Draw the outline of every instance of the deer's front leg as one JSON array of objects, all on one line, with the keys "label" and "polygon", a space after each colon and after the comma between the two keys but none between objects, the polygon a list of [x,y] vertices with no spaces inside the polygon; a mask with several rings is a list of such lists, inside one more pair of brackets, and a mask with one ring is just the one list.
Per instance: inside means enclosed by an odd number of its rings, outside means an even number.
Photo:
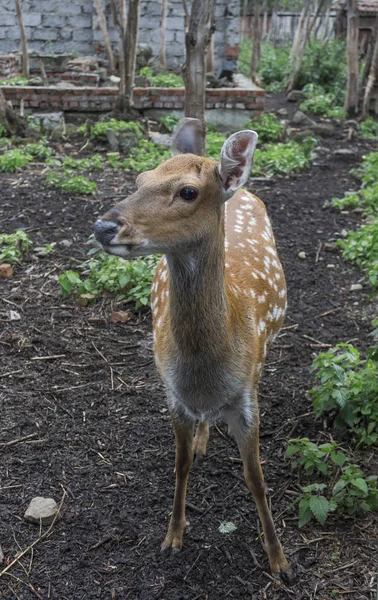
[{"label": "deer's front leg", "polygon": [[248,431],[243,434],[239,428],[237,439],[244,469],[244,476],[248,487],[252,493],[255,501],[260,519],[263,527],[265,548],[268,556],[272,573],[283,576],[284,579],[290,579],[291,574],[289,564],[285,556],[280,542],[277,536],[274,523],[267,501],[265,491],[265,484],[259,456],[259,431],[258,412],[256,406],[256,411]]},{"label": "deer's front leg", "polygon": [[182,539],[186,524],[185,511],[185,505],[187,484],[189,472],[193,461],[193,448],[192,450],[193,439],[194,421],[187,421],[183,422],[178,420],[176,416],[172,415],[172,419],[176,443],[176,455],[175,464],[176,478],[173,511],[167,533],[162,546],[162,551],[172,548],[173,551],[179,551],[182,547]]}]

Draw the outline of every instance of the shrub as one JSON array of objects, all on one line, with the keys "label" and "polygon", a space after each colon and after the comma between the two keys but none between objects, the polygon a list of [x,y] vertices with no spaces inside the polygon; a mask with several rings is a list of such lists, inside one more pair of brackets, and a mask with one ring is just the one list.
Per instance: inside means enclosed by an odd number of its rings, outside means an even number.
[{"label": "shrub", "polygon": [[343,198],[333,198],[331,202],[331,206],[341,210],[348,208],[362,208],[366,214],[373,215],[378,214],[378,183],[374,183],[356,193],[346,193]]},{"label": "shrub", "polygon": [[0,171],[13,172],[20,168],[24,167],[33,160],[33,156],[29,153],[25,152],[25,150],[21,148],[14,148],[16,149],[9,150],[0,155]]},{"label": "shrub", "polygon": [[47,173],[45,180],[47,184],[58,188],[64,191],[75,194],[94,194],[97,188],[97,184],[89,180],[85,177],[81,175],[74,175],[72,171],[66,170],[62,173],[52,172]]},{"label": "shrub", "polygon": [[339,513],[353,515],[359,512],[369,511],[378,508],[378,498],[377,477],[373,476],[365,477],[363,473],[358,466],[352,463],[350,455],[339,451],[339,445],[335,442],[318,445],[309,441],[307,438],[290,440],[285,456],[292,458],[292,468],[304,469],[306,473],[312,475],[317,471],[325,481],[313,483],[302,488],[302,492],[296,502],[299,502],[299,526],[302,527],[312,519],[324,524],[330,512],[336,511]]},{"label": "shrub", "polygon": [[211,130],[211,129],[207,132],[206,141],[206,156],[214,159],[215,160],[219,160],[222,147],[225,141],[227,136],[217,132]]},{"label": "shrub", "polygon": [[378,152],[371,152],[363,157],[362,163],[360,167],[351,171],[351,173],[360,179],[365,186],[372,185],[370,184],[378,183]]},{"label": "shrub", "polygon": [[62,293],[67,296],[72,295],[91,294],[97,296],[105,291],[110,293],[117,294],[117,299],[135,303],[136,308],[148,305],[152,279],[155,269],[161,257],[155,256],[128,261],[118,257],[102,253],[83,264],[83,274],[87,279],[82,279],[78,272],[67,271],[60,275],[58,280]]},{"label": "shrub", "polygon": [[312,114],[329,118],[337,118],[341,119],[345,118],[345,114],[342,108],[335,106],[336,102],[335,94],[325,92],[324,89],[316,85],[311,84],[304,87],[303,91],[310,96],[300,104],[301,110]]},{"label": "shrub", "polygon": [[264,113],[252,121],[252,119],[243,124],[243,128],[255,130],[259,136],[259,141],[263,142],[272,141],[276,141],[281,140],[285,129],[284,125],[277,119],[277,117],[272,113]]},{"label": "shrub", "polygon": [[28,154],[31,154],[32,156],[44,161],[49,158],[50,158],[53,153],[52,149],[48,147],[45,140],[41,140],[36,143],[30,143],[26,145],[21,149]]},{"label": "shrub", "polygon": [[347,344],[339,344],[326,352],[321,352],[313,362],[312,366],[318,385],[310,390],[316,417],[330,413],[334,414],[334,425],[346,427],[350,429],[358,445],[362,444],[371,445],[376,443],[378,439],[378,364],[370,355],[366,360],[362,359],[357,349]]},{"label": "shrub", "polygon": [[339,450],[339,446],[336,442],[326,443],[319,445],[310,442],[308,438],[294,439],[289,440],[288,447],[285,456],[291,459],[293,468],[303,468],[305,472],[311,475],[317,471],[325,476],[328,472],[328,466],[327,462],[329,458],[334,465],[342,466],[347,460],[347,456]]},{"label": "shrub", "polygon": [[376,140],[378,136],[378,122],[374,121],[373,117],[368,117],[367,119],[360,123],[360,134],[362,138],[370,140]]},{"label": "shrub", "polygon": [[268,144],[263,151],[256,151],[255,158],[254,169],[255,173],[267,173],[268,175],[283,174],[288,174],[306,167],[310,163],[311,151],[315,142],[312,138],[307,138],[301,145],[293,141],[289,141],[288,143]]},{"label": "shrub", "polygon": [[22,230],[17,230],[11,234],[0,234],[0,263],[5,263],[14,264],[19,262],[21,255],[27,251],[32,245],[32,243],[27,233]]},{"label": "shrub", "polygon": [[167,72],[159,73],[154,75],[152,67],[147,66],[140,69],[140,74],[148,79],[150,83],[151,87],[184,87],[183,79],[179,76],[171,72]]},{"label": "shrub", "polygon": [[137,146],[133,147],[130,151],[128,158],[124,160],[123,164],[124,168],[137,172],[142,172],[148,170],[154,169],[162,163],[165,160],[171,157],[171,151],[163,146],[158,146],[151,142],[141,139]]},{"label": "shrub", "polygon": [[174,116],[175,115],[166,115],[168,116],[164,116],[159,119],[160,124],[165,126],[166,129],[171,132],[173,131],[179,121],[179,118]]},{"label": "shrub", "polygon": [[85,124],[78,128],[78,132],[87,135],[90,130],[90,137],[95,138],[106,139],[106,132],[110,129],[116,132],[130,132],[134,134],[138,138],[142,137],[143,131],[139,123],[134,121],[130,121],[128,122],[111,118],[109,121],[99,122],[89,127]]},{"label": "shrub", "polygon": [[357,231],[348,231],[348,235],[347,239],[337,241],[338,245],[342,248],[344,258],[356,263],[363,268],[366,272],[370,285],[375,289],[378,285],[378,216],[371,221],[361,226]]}]

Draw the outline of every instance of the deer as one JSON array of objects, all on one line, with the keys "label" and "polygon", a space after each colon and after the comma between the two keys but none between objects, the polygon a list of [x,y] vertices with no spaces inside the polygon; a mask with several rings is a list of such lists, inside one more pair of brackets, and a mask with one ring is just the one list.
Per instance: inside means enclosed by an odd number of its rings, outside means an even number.
[{"label": "deer", "polygon": [[276,533],[274,522],[266,499],[265,484],[259,456],[259,426],[258,389],[260,376],[268,350],[280,330],[286,311],[286,286],[284,273],[278,256],[271,225],[265,206],[259,198],[242,188],[250,176],[258,135],[252,130],[239,131],[228,138],[222,148],[219,162],[199,155],[199,137],[202,126],[198,119],[185,119],[178,127],[173,140],[173,156],[152,170],[139,174],[136,179],[137,191],[111,209],[94,223],[95,238],[106,252],[129,259],[157,253],[163,254],[152,281],[151,300],[155,362],[166,388],[176,445],[175,466],[175,488],[172,514],[161,550],[180,551],[186,524],[185,508],[188,477],[194,459],[198,461],[205,455],[209,436],[209,425],[221,421],[225,422],[236,441],[242,461],[245,481],[254,498],[263,529],[265,547],[273,575],[290,579],[290,567]]}]

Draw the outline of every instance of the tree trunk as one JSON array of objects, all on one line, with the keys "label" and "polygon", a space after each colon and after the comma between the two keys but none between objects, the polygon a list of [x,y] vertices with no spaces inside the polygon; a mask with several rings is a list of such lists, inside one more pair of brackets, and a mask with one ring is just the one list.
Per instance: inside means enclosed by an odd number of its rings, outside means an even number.
[{"label": "tree trunk", "polygon": [[372,61],[375,48],[375,45],[378,34],[378,17],[377,15],[370,39],[369,40],[369,45],[366,54],[366,58],[363,72],[361,80],[360,92],[360,96],[364,96],[361,90],[366,90],[367,83],[371,70]]},{"label": "tree trunk", "polygon": [[109,61],[109,66],[111,73],[115,73],[115,64],[113,51],[109,36],[109,34],[106,19],[103,9],[101,0],[94,0],[94,2],[99,22],[100,29],[101,29],[104,41],[106,53]]},{"label": "tree trunk", "polygon": [[260,83],[257,76],[257,71],[259,66],[261,51],[261,31],[260,22],[261,4],[261,0],[254,0],[254,19],[252,39],[253,45],[251,59],[251,65],[250,74],[251,80],[255,83]]},{"label": "tree trunk", "polygon": [[358,5],[357,0],[348,0],[347,5],[348,11],[347,42],[347,88],[344,109],[348,116],[355,116],[358,112],[358,82],[359,72],[358,49],[359,25]]},{"label": "tree trunk", "polygon": [[139,10],[140,0],[129,0],[128,5],[128,10],[126,15],[126,0],[121,0],[119,8],[116,4],[115,0],[112,0],[115,22],[119,30],[120,36],[120,55],[119,59],[120,79],[121,77],[118,100],[114,112],[117,116],[121,115],[125,118],[133,116],[133,92],[135,72],[139,19]]},{"label": "tree trunk", "polygon": [[202,123],[202,132],[199,155],[204,155],[205,151],[205,137],[206,133],[205,116],[206,70],[206,54],[211,39],[212,23],[212,18],[214,6],[214,0],[193,0],[189,28],[186,34],[185,40],[186,46],[186,62],[184,70],[185,93],[185,116],[199,119]]},{"label": "tree trunk", "polygon": [[313,0],[306,0],[301,12],[296,30],[294,36],[293,43],[290,52],[289,59],[292,60],[296,55],[299,49],[302,40],[304,35],[305,24],[308,19],[312,9]]},{"label": "tree trunk", "polygon": [[0,87],[0,125],[4,127],[6,132],[7,136],[15,136],[24,137],[27,128],[27,124],[10,106],[6,100],[2,91]]},{"label": "tree trunk", "polygon": [[378,15],[376,18],[374,31],[373,38],[373,49],[371,57],[369,73],[367,80],[363,101],[362,110],[362,115],[364,118],[368,116],[369,112],[370,100],[372,91],[375,83],[377,79],[378,69]]},{"label": "tree trunk", "polygon": [[319,0],[315,10],[313,18],[310,10],[305,21],[302,39],[300,44],[296,52],[296,58],[294,67],[289,83],[287,87],[287,93],[294,89],[297,84],[299,77],[307,44],[316,21],[323,8],[325,5],[326,0]]},{"label": "tree trunk", "polygon": [[268,32],[268,0],[264,0],[263,7],[263,15],[262,34],[262,40],[266,40]]},{"label": "tree trunk", "polygon": [[166,29],[167,7],[167,0],[162,0],[161,26],[161,35],[160,58],[160,66],[165,69],[166,63]]},{"label": "tree trunk", "polygon": [[24,78],[29,78],[30,71],[29,66],[29,61],[27,41],[25,29],[23,21],[22,4],[21,5],[22,0],[15,0],[16,7],[16,11],[19,24],[21,37],[22,47],[22,74]]}]

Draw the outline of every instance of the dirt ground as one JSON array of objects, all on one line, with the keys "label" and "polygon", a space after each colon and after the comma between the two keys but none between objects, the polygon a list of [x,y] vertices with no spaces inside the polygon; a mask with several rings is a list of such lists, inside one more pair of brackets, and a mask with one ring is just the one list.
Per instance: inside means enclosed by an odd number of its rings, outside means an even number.
[{"label": "dirt ground", "polygon": [[[361,281],[362,274],[343,262],[339,254],[327,251],[324,244],[336,240],[343,229],[354,228],[360,217],[323,208],[324,202],[359,186],[348,171],[356,163],[334,158],[323,160],[300,174],[267,182],[251,182],[249,188],[266,202],[288,282],[289,308],[285,327],[271,352],[261,385],[261,453],[276,526],[297,576],[290,585],[273,581],[261,543],[255,506],[244,483],[236,445],[223,425],[212,428],[206,459],[191,472],[188,494],[187,517],[189,524],[185,534],[183,551],[176,557],[159,553],[172,506],[174,479],[174,447],[163,387],[155,372],[151,347],[151,319],[149,311],[134,311],[132,320],[124,324],[109,322],[115,300],[107,297],[93,306],[82,308],[59,294],[56,277],[86,258],[86,242],[95,218],[133,188],[133,178],[118,171],[95,174],[100,192],[92,199],[76,197],[45,187],[36,164],[19,174],[1,175],[0,232],[25,227],[36,245],[57,242],[53,254],[39,259],[31,251],[9,281],[1,281],[0,330],[0,491],[0,541],[5,557],[0,570],[39,537],[39,527],[24,522],[23,514],[32,496],[53,497],[61,506],[61,517],[49,532],[0,579],[0,598],[29,600],[34,598],[67,600],[112,599],[130,600],[315,599],[371,600],[375,599],[378,540],[378,514],[353,519],[333,515],[323,527],[313,523],[299,531],[297,509],[291,506],[298,493],[299,482],[284,455],[288,438],[305,436],[315,441],[338,440],[348,447],[348,438],[313,419],[308,391],[314,383],[309,369],[315,353],[341,341],[351,341],[359,348],[366,347],[374,307],[368,301],[369,289],[351,293],[350,285]],[[371,144],[325,139],[323,146],[355,148],[361,157]],[[369,448],[360,458],[367,474],[377,472],[377,452]],[[219,524],[231,520],[238,528],[230,535],[220,533]],[[21,320],[9,321],[9,310],[18,312]],[[73,154],[75,147],[62,149]],[[297,253],[306,252],[302,261]]]}]

